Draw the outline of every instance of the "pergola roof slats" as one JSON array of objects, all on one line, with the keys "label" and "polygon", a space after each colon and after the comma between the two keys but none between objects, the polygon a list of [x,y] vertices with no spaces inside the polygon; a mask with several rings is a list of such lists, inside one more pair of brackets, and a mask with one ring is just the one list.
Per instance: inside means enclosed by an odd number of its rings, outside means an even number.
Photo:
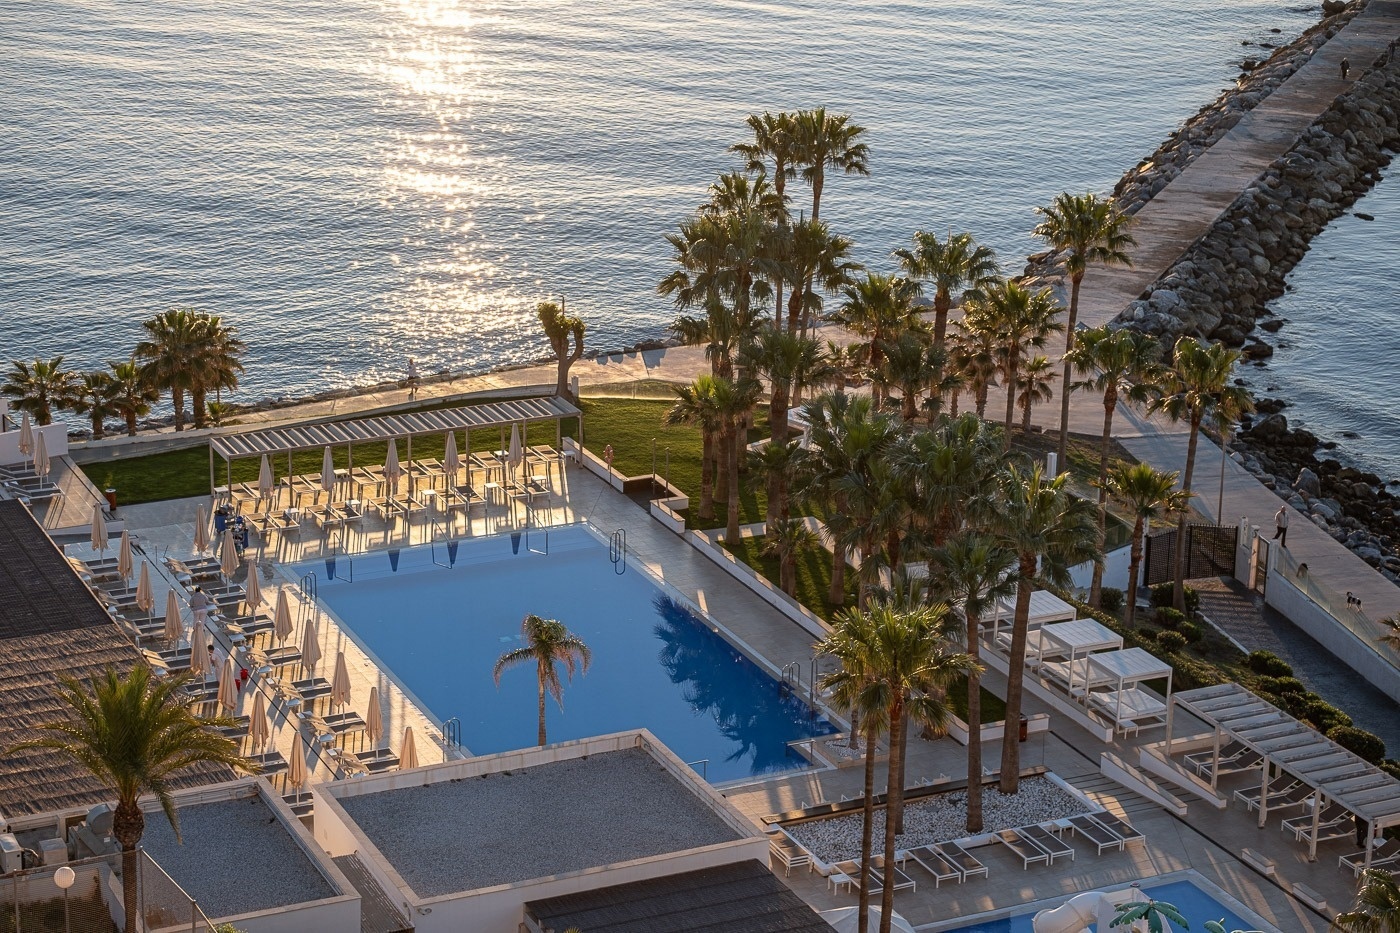
[{"label": "pergola roof slats", "polygon": [[500,426],[524,422],[562,419],[579,415],[581,410],[565,399],[554,397],[537,397],[420,412],[403,413],[351,420],[321,422],[217,436],[210,439],[211,449],[225,460],[279,454],[330,446],[378,441],[458,430]]}]

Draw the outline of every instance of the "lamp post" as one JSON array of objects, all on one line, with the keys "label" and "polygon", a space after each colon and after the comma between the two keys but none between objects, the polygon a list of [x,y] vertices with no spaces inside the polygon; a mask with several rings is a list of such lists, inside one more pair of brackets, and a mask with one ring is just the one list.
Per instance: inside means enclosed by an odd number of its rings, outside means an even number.
[{"label": "lamp post", "polygon": [[71,933],[69,910],[69,891],[76,879],[75,871],[66,865],[58,868],[54,875],[54,883],[63,891],[64,899],[65,933]]}]

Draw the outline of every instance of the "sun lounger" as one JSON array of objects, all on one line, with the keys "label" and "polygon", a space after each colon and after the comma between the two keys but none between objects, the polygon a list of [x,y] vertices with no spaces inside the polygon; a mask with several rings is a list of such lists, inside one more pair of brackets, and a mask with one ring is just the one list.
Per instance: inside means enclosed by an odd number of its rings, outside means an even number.
[{"label": "sun lounger", "polygon": [[357,753],[356,757],[364,764],[371,773],[387,770],[399,766],[400,758],[389,749],[376,749],[366,752]]},{"label": "sun lounger", "polygon": [[[1314,815],[1310,810],[1301,815],[1281,820],[1281,832],[1293,834],[1298,841],[1306,841],[1312,834]],[[1353,827],[1353,820],[1349,812],[1336,805],[1328,805],[1317,819],[1320,833],[1328,831],[1344,824],[1349,829]]]},{"label": "sun lounger", "polygon": [[327,715],[322,718],[337,735],[361,731],[366,727],[366,723],[362,716],[353,710],[345,712]]},{"label": "sun lounger", "polygon": [[322,677],[313,677],[295,681],[291,684],[300,694],[305,701],[311,701],[323,696],[328,696],[332,690],[328,681]]},{"label": "sun lounger", "polygon": [[263,776],[280,773],[288,769],[288,763],[280,752],[276,750],[261,754],[244,756],[258,766],[258,773]]},{"label": "sun lounger", "polygon": [[1097,854],[1101,854],[1107,849],[1115,848],[1121,851],[1125,845],[1125,840],[1088,815],[1085,814],[1069,818],[1068,826],[1073,832],[1097,847]]},{"label": "sun lounger", "polygon": [[940,886],[942,881],[946,880],[963,881],[963,874],[959,869],[935,850],[927,846],[911,849],[906,853],[907,857],[935,878],[935,888]]},{"label": "sun lounger", "polygon": [[302,659],[302,653],[299,647],[292,645],[269,650],[267,654],[268,663],[275,668],[299,664]]},{"label": "sun lounger", "polygon": [[936,843],[932,848],[962,872],[963,880],[979,875],[985,877],[989,875],[987,866],[956,842]]},{"label": "sun lounger", "polygon": [[[1400,861],[1400,840],[1386,839],[1379,845],[1373,847],[1371,864],[1372,868],[1388,866]],[[1365,867],[1366,854],[1364,850],[1339,857],[1339,868],[1347,868],[1353,871],[1354,875],[1359,877]]]},{"label": "sun lounger", "polygon": [[1022,860],[1023,869],[1027,869],[1033,864],[1048,864],[1050,859],[1049,853],[1014,829],[1007,829],[996,833],[996,839],[1005,847]]},{"label": "sun lounger", "polygon": [[250,720],[248,716],[239,716],[234,718],[233,725],[218,727],[216,731],[228,738],[233,739],[240,739],[244,737],[248,734]]},{"label": "sun lounger", "polygon": [[[1217,777],[1220,777],[1257,770],[1263,762],[1262,756],[1246,748],[1241,754],[1233,756],[1229,759],[1221,759]],[[1210,779],[1212,771],[1212,762],[1208,754],[1205,760],[1198,763],[1193,763],[1194,768],[1201,777]]]},{"label": "sun lounger", "polygon": [[183,561],[170,558],[165,558],[166,565],[181,583],[196,583],[202,580],[217,579],[222,573],[219,561],[211,558]]},{"label": "sun lounger", "polygon": [[1032,824],[1021,828],[1017,830],[1021,835],[1045,851],[1049,856],[1051,865],[1057,858],[1068,855],[1073,862],[1076,854],[1074,848],[1043,827],[1037,824]]},{"label": "sun lounger", "polygon": [[1122,839],[1125,845],[1140,842],[1145,843],[1146,837],[1126,821],[1107,811],[1099,811],[1092,814],[1092,818],[1098,822],[1115,835]]},{"label": "sun lounger", "polygon": [[812,867],[812,860],[809,853],[791,844],[775,840],[770,843],[770,855],[773,860],[785,867],[785,875],[790,875],[791,868],[806,866],[810,871]]},{"label": "sun lounger", "polygon": [[[838,887],[844,883],[853,891],[859,891],[861,887],[861,863],[857,860],[838,863],[834,866],[835,871],[828,879],[828,883]],[[883,892],[883,887],[873,869],[868,875],[868,891],[872,897]]]},{"label": "sun lounger", "polygon": [[916,882],[897,865],[891,866],[885,866],[882,858],[872,859],[870,874],[872,885],[872,894],[874,886],[878,884],[881,890],[893,878],[894,891],[906,890],[917,891]]},{"label": "sun lounger", "polygon": [[[1264,795],[1272,799],[1299,786],[1299,782],[1290,776],[1284,775],[1272,779],[1265,790]],[[1261,797],[1260,789],[1257,785],[1240,789],[1234,792],[1234,797],[1246,805],[1248,810],[1252,811],[1257,808]]]}]

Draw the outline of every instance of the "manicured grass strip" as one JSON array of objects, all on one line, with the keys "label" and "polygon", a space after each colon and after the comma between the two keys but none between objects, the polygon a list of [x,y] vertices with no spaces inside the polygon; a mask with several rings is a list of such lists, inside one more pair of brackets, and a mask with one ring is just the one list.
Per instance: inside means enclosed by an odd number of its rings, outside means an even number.
[{"label": "manicured grass strip", "polygon": [[[826,600],[831,582],[832,557],[824,548],[813,548],[804,552],[797,560],[796,595],[797,601],[822,619],[829,621],[842,607],[832,605]],[[737,558],[769,580],[776,587],[780,578],[779,563],[777,556],[769,556],[762,553],[764,539],[760,537],[742,538],[737,547],[725,546]],[[846,577],[846,606],[854,607],[856,598],[856,571],[849,567]]]},{"label": "manicured grass strip", "polygon": [[[983,725],[1005,720],[1006,710],[1005,703],[1003,699],[982,686],[980,690],[981,700],[981,716]],[[967,677],[960,677],[949,687],[948,698],[951,707],[959,719],[967,722]]]}]

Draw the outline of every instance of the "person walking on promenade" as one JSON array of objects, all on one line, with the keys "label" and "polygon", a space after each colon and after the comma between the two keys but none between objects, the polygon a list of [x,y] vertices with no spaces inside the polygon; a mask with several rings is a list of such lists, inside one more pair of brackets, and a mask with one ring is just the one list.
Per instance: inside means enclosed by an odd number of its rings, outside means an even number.
[{"label": "person walking on promenade", "polygon": [[1348,59],[1344,57],[1340,63],[1341,78],[1345,81],[1347,79],[1350,67],[1350,64]]},{"label": "person walking on promenade", "polygon": [[407,366],[407,376],[406,381],[409,392],[409,400],[413,400],[416,398],[420,383],[419,375],[413,358],[409,358]]},{"label": "person walking on promenade", "polygon": [[1274,539],[1280,542],[1281,546],[1287,548],[1286,540],[1289,523],[1289,514],[1286,506],[1281,506],[1275,516],[1276,532]]}]

